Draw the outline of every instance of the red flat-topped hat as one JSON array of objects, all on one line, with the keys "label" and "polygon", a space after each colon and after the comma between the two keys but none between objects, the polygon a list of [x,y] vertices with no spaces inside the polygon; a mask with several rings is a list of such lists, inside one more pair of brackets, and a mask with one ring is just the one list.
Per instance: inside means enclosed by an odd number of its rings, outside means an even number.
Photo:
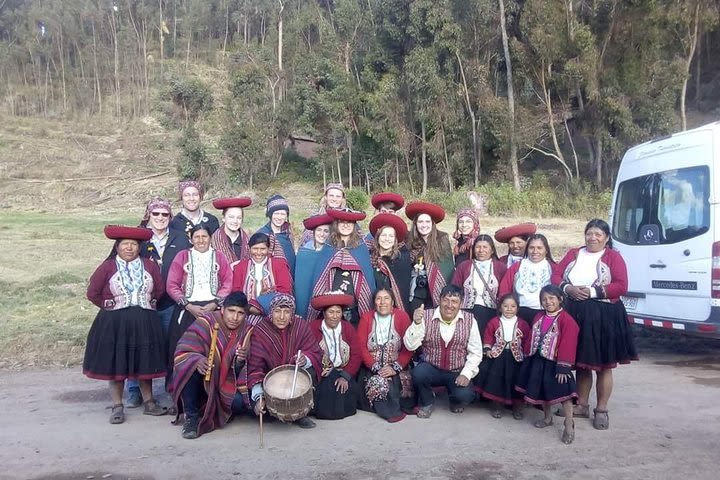
[{"label": "red flat-topped hat", "polygon": [[303,220],[304,227],[308,230],[313,230],[318,227],[322,225],[328,225],[333,222],[333,218],[326,214],[315,215],[310,217]]},{"label": "red flat-topped hat", "polygon": [[316,310],[321,311],[331,306],[350,307],[354,302],[354,297],[346,294],[327,293],[325,294],[316,296],[311,299],[311,306]]},{"label": "red flat-topped hat", "polygon": [[382,204],[388,203],[392,203],[395,205],[395,209],[398,210],[404,206],[405,202],[404,198],[399,194],[392,192],[383,192],[372,195],[371,202],[374,208],[379,209]]},{"label": "red flat-topped hat", "polygon": [[501,243],[507,243],[514,237],[527,237],[537,232],[537,225],[533,223],[523,223],[502,228],[496,231],[494,235],[495,240]]},{"label": "red flat-topped hat", "polygon": [[379,213],[370,220],[369,227],[369,231],[374,237],[380,229],[387,226],[392,227],[395,231],[397,242],[403,242],[408,232],[408,228],[404,220],[397,215],[390,213]]},{"label": "red flat-topped hat", "polygon": [[408,218],[414,221],[417,216],[421,214],[428,214],[435,224],[439,223],[445,218],[445,212],[443,208],[438,205],[422,201],[413,201],[407,205],[405,212]]},{"label": "red flat-topped hat", "polygon": [[252,203],[252,199],[249,197],[229,197],[227,198],[222,198],[214,200],[213,199],[212,206],[219,210],[223,210],[234,207],[241,208],[249,207]]},{"label": "red flat-topped hat", "polygon": [[108,225],[104,227],[104,233],[107,238],[117,240],[130,239],[140,241],[146,241],[152,239],[153,233],[151,229],[139,227],[133,227],[118,225]]},{"label": "red flat-topped hat", "polygon": [[350,209],[328,209],[326,213],[334,220],[340,220],[350,222],[357,222],[365,219],[367,215],[363,212]]}]

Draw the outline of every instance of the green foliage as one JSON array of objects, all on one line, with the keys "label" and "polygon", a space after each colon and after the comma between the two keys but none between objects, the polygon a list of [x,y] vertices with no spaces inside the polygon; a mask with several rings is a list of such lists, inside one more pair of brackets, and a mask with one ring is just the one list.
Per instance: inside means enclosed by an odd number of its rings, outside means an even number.
[{"label": "green foliage", "polygon": [[213,100],[211,91],[208,85],[199,79],[193,78],[176,77],[171,79],[168,83],[166,91],[166,96],[172,100],[174,104],[183,111],[186,120],[195,121],[199,115],[205,112],[211,111],[213,107]]},{"label": "green foliage", "polygon": [[182,135],[178,141],[178,145],[181,149],[182,153],[182,157],[177,161],[177,170],[179,178],[183,179],[190,178],[196,179],[205,178],[210,174],[210,168],[207,162],[206,148],[198,133],[193,125],[189,124],[183,131]]},{"label": "green foliage", "polygon": [[349,189],[345,191],[346,196],[346,200],[349,207],[355,210],[364,211],[368,208],[369,204],[369,200],[368,196],[366,192],[360,189]]}]

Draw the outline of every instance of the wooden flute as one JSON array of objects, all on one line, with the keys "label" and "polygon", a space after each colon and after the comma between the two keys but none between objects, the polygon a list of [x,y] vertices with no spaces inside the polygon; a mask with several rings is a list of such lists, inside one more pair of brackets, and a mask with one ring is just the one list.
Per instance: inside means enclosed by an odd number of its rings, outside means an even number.
[{"label": "wooden flute", "polygon": [[207,382],[209,382],[211,378],[211,372],[213,367],[215,352],[217,345],[217,340],[219,328],[219,324],[216,322],[213,327],[211,334],[210,350],[208,356],[208,367],[204,379]]}]

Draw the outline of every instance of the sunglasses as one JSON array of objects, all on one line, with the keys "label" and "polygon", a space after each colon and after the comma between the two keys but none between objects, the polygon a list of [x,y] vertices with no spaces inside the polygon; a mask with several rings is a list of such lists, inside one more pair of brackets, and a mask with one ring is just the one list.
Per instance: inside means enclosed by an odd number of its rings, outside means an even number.
[{"label": "sunglasses", "polygon": [[164,212],[153,212],[155,211],[151,212],[151,215],[155,217],[160,216],[164,217],[166,218],[170,216],[170,213]]}]

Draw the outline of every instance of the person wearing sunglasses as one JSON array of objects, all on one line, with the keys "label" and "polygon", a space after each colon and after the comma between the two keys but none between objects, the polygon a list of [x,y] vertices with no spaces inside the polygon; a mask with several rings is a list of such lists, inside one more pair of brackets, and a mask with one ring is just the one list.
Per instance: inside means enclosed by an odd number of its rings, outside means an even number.
[{"label": "person wearing sunglasses", "polygon": [[[173,217],[170,202],[159,197],[154,197],[147,204],[143,218],[139,226],[152,230],[151,240],[141,241],[139,257],[150,259],[160,267],[163,284],[166,284],[170,266],[177,253],[192,247],[184,232],[169,229],[169,223]],[[157,310],[162,326],[164,334],[167,335],[171,318],[174,310],[175,302],[165,291],[157,303]],[[125,405],[130,408],[134,408],[143,404],[143,398],[137,381],[130,379],[127,383],[128,393],[128,398]]]}]

